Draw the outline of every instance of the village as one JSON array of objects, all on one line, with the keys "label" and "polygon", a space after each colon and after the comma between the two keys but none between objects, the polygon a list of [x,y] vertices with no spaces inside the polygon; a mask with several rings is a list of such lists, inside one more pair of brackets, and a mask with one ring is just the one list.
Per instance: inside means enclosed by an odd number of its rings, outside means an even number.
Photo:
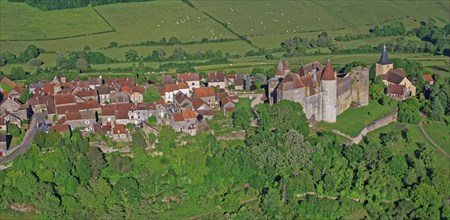
[{"label": "village", "polygon": [[[68,82],[66,76],[56,76],[49,82],[43,81],[32,83],[26,87],[9,80],[6,76],[1,79],[1,84],[11,88],[9,92],[2,89],[3,98],[0,107],[0,129],[1,133],[0,157],[8,156],[20,147],[21,143],[11,144],[11,134],[7,133],[7,124],[13,124],[20,129],[27,129],[36,132],[52,132],[69,133],[75,129],[80,129],[86,135],[90,133],[105,135],[116,142],[127,142],[132,140],[128,127],[142,128],[146,134],[159,132],[156,125],[170,125],[174,131],[194,136],[207,125],[208,121],[213,119],[215,112],[219,110],[225,114],[230,114],[236,111],[236,105],[240,98],[250,98],[252,108],[261,103],[273,104],[282,100],[288,100],[300,103],[311,125],[323,120],[330,123],[336,122],[336,117],[350,107],[367,106],[369,98],[369,69],[356,66],[350,73],[336,73],[329,59],[325,66],[318,62],[301,65],[296,73],[292,73],[287,62],[280,59],[276,71],[275,77],[267,80],[266,91],[262,89],[255,90],[254,77],[244,74],[209,73],[205,79],[197,73],[178,73],[174,79],[171,75],[164,75],[161,83],[146,83],[142,85],[136,84],[134,78],[108,78],[98,77],[85,80],[74,79]],[[385,47],[376,66],[376,73],[387,87],[386,94],[396,100],[401,101],[416,95],[415,87],[407,78],[402,69],[395,69],[389,60]],[[145,91],[154,89],[160,96],[159,100],[152,102],[144,102]],[[24,90],[28,91],[31,98],[22,103],[19,99]],[[32,140],[22,141],[29,144]],[[27,126],[36,126],[32,130]],[[41,115],[39,119],[33,115]],[[33,134],[25,138],[32,138]]]}]

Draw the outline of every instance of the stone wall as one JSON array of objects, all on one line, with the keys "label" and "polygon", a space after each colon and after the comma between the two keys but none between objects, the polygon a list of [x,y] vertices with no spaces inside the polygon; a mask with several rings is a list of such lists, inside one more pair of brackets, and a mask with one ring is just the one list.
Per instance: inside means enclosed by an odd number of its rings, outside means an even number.
[{"label": "stone wall", "polygon": [[337,79],[337,96],[336,111],[337,115],[339,115],[350,107],[353,100],[352,99],[352,80],[349,74],[348,73],[345,77]]},{"label": "stone wall", "polygon": [[304,111],[307,118],[310,119],[313,117],[315,121],[321,121],[323,117],[323,105],[322,100],[323,93],[316,93],[315,95],[309,96],[305,98],[305,103],[301,103]]},{"label": "stone wall", "polygon": [[391,123],[392,122],[397,121],[397,114],[398,110],[394,110],[394,111],[385,116],[378,119],[373,122],[369,125],[362,129],[358,136],[357,136],[354,138],[352,138],[353,143],[358,144],[367,134],[368,133],[377,129],[385,126]]},{"label": "stone wall", "polygon": [[354,103],[360,106],[367,106],[369,103],[369,86],[370,82],[369,77],[369,69],[367,68],[360,68],[356,69],[355,67],[349,74],[353,82],[352,83],[352,99]]},{"label": "stone wall", "polygon": [[217,140],[245,140],[246,135],[245,130],[242,130],[238,131],[234,131],[230,133],[225,134],[218,136],[217,135]]}]

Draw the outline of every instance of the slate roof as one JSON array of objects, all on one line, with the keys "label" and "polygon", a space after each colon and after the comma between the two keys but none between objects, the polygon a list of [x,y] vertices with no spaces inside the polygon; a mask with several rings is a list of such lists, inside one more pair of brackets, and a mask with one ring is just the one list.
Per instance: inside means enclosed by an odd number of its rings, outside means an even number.
[{"label": "slate roof", "polygon": [[388,57],[386,45],[384,45],[382,55],[381,53],[380,61],[379,59],[378,64],[384,65],[389,64],[391,64]]},{"label": "slate roof", "polygon": [[225,74],[223,73],[219,73],[213,72],[215,73],[209,73],[208,76],[208,82],[225,82]]}]

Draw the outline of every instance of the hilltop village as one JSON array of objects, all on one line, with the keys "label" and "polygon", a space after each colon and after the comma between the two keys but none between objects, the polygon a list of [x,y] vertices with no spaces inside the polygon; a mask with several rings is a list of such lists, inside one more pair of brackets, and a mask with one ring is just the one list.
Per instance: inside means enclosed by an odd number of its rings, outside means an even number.
[{"label": "hilltop village", "polygon": [[[11,88],[9,92],[2,91],[3,98],[0,107],[1,116],[0,121],[1,139],[0,156],[6,156],[16,149],[8,142],[7,124],[13,124],[20,128],[24,126],[36,126],[37,132],[47,132],[52,131],[69,133],[75,129],[79,129],[85,134],[103,134],[117,142],[131,141],[131,136],[128,131],[127,126],[139,127],[148,133],[157,132],[157,124],[170,125],[175,131],[193,135],[207,128],[208,121],[213,119],[215,111],[220,110],[226,115],[236,111],[236,104],[241,97],[250,98],[252,108],[261,103],[273,104],[282,100],[289,100],[301,104],[311,126],[320,121],[335,123],[337,116],[351,107],[359,107],[369,105],[369,68],[356,67],[347,73],[336,73],[330,60],[324,65],[317,61],[300,65],[297,72],[291,73],[288,62],[280,59],[276,69],[275,78],[268,79],[267,90],[248,90],[256,84],[248,74],[209,73],[206,78],[201,78],[198,73],[178,73],[175,78],[165,74],[161,83],[136,84],[134,78],[90,78],[86,81],[75,79],[68,81],[65,76],[55,76],[53,80],[36,82],[25,87],[3,77],[0,83]],[[402,69],[395,69],[389,60],[385,46],[380,59],[376,64],[376,73],[387,86],[386,95],[400,101],[415,95],[415,88],[407,78]],[[157,92],[158,100],[153,102],[145,101],[146,92],[153,91]],[[18,101],[23,91],[28,91],[30,98],[24,102]],[[33,116],[40,114],[40,118]]]}]

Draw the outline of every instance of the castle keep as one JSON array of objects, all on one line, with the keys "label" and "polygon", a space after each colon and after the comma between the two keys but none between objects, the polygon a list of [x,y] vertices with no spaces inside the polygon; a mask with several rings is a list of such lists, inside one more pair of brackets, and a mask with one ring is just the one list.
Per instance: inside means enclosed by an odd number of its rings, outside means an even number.
[{"label": "castle keep", "polygon": [[296,74],[291,72],[284,66],[288,63],[280,60],[277,66],[276,77],[269,80],[268,84],[269,100],[270,104],[283,100],[288,100],[300,103],[303,107],[306,116],[311,122],[316,121],[325,121],[331,123],[336,122],[336,117],[350,107],[352,104],[358,106],[364,106],[368,105],[369,97],[369,69],[359,67],[352,69],[348,74],[337,74],[334,70],[330,61],[324,66],[317,61],[309,64],[301,65]]}]

